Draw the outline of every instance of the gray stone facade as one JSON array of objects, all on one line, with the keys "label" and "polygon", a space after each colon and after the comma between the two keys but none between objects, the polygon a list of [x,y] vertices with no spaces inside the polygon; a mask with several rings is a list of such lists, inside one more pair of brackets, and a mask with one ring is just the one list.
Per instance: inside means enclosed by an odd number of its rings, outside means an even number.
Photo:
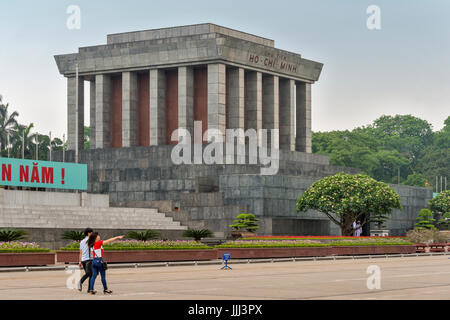
[{"label": "gray stone facade", "polygon": [[[314,211],[303,213],[296,213],[295,206],[298,197],[316,180],[339,172],[358,173],[358,169],[330,166],[328,157],[320,155],[280,150],[280,168],[278,174],[271,176],[260,175],[260,165],[239,165],[173,164],[170,159],[172,146],[118,148],[87,150],[80,151],[80,163],[88,163],[88,192],[109,194],[111,206],[128,207],[150,207],[157,208],[183,225],[193,228],[208,228],[217,233],[226,235],[230,230],[228,226],[238,213],[253,212],[260,220],[260,234],[335,235],[341,234],[339,228],[328,220],[326,216]],[[400,235],[412,228],[419,210],[427,206],[427,201],[432,197],[431,190],[406,186],[392,185],[401,196],[402,210],[394,210],[393,215],[386,225],[393,235]],[[75,153],[69,150],[66,154],[66,161],[72,161]],[[54,158],[59,162],[62,158],[61,153],[55,153]]]}]

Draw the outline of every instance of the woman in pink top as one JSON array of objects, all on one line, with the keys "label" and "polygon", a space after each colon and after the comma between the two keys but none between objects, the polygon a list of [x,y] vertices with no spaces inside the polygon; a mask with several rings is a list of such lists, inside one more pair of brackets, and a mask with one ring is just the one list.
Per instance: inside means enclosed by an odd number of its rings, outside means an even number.
[{"label": "woman in pink top", "polygon": [[94,286],[97,275],[100,273],[103,286],[104,290],[104,294],[110,294],[113,292],[107,288],[106,275],[103,263],[104,263],[103,256],[103,245],[114,241],[123,238],[123,236],[114,237],[107,240],[102,241],[98,233],[96,231],[89,236],[88,245],[91,251],[93,260],[92,265],[92,276],[90,280],[90,286],[91,290],[89,291],[91,294],[95,294]]}]

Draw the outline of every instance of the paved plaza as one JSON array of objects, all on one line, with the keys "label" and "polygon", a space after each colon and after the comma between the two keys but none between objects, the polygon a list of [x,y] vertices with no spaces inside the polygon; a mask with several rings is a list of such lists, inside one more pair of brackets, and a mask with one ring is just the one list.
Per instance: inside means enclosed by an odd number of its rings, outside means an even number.
[{"label": "paved plaza", "polygon": [[[87,283],[82,293],[66,288],[66,281],[69,276],[64,270],[56,271],[7,272],[0,273],[0,299],[99,299],[103,300],[118,299],[161,299],[165,300],[192,299],[216,300],[221,299],[337,299],[450,299],[450,261],[448,256],[390,258],[288,262],[240,264],[232,265],[233,270],[219,270],[220,265],[182,266],[138,268],[114,268],[107,271],[108,284],[115,294],[106,297],[102,292],[100,278],[96,284],[96,289],[101,293],[91,297],[85,291]],[[381,272],[381,289],[368,290],[366,282],[369,276],[366,272],[370,265],[379,265]]]}]

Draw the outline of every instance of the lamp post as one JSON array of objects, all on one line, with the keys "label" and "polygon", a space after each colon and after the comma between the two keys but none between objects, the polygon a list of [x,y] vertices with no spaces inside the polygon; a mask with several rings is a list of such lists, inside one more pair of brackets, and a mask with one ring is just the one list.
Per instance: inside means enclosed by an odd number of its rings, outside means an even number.
[{"label": "lamp post", "polygon": [[24,152],[25,145],[24,130],[22,133],[22,159],[24,159],[24,155],[25,151]]},{"label": "lamp post", "polygon": [[63,162],[65,162],[65,134],[63,134],[63,147],[62,145],[63,153]]},{"label": "lamp post", "polygon": [[39,152],[38,148],[39,146],[38,133],[36,133],[35,138],[36,143],[35,141],[36,149],[36,160],[39,160],[38,156]]},{"label": "lamp post", "polygon": [[75,103],[76,113],[76,123],[75,128],[76,126],[75,135],[75,163],[78,163],[78,151],[79,129],[78,127],[79,123],[78,116],[79,112],[78,108],[79,100],[78,94],[79,96],[79,88],[78,69],[78,62],[76,65],[76,99]]},{"label": "lamp post", "polygon": [[7,131],[7,146],[8,154],[8,158],[10,158],[10,133],[11,132]]},{"label": "lamp post", "polygon": [[49,161],[52,161],[52,145],[51,130],[49,133],[49,142],[50,140],[49,145]]}]

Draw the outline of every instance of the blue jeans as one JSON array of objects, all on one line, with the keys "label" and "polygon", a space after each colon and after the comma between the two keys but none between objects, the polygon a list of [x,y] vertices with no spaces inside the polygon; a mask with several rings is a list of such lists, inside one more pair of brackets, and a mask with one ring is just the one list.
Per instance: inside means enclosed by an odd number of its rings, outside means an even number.
[{"label": "blue jeans", "polygon": [[94,290],[95,281],[98,274],[99,273],[100,273],[103,286],[104,290],[107,290],[106,275],[105,271],[102,264],[103,260],[102,258],[94,258],[92,264],[92,276],[90,280],[90,290]]}]

